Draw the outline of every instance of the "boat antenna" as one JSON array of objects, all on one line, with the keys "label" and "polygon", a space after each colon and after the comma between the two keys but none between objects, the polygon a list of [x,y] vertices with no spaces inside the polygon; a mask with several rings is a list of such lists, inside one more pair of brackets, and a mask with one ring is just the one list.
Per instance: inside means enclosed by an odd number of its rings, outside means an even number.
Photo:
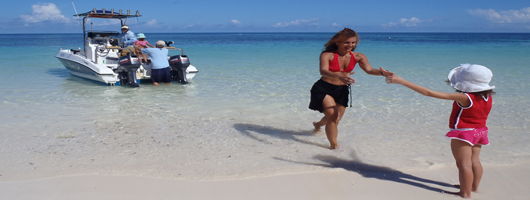
[{"label": "boat antenna", "polygon": [[72,2],[73,7],[75,12],[78,19],[78,21],[82,27],[81,21],[78,15],[76,8],[74,4],[74,2]]}]

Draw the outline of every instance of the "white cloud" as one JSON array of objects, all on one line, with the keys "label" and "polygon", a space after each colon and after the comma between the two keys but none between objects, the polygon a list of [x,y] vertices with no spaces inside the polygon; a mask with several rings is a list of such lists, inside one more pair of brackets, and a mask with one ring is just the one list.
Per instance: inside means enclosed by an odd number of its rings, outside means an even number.
[{"label": "white cloud", "polygon": [[242,23],[240,21],[233,19],[235,20],[231,20],[231,23],[237,25],[241,25]]},{"label": "white cloud", "polygon": [[193,24],[187,25],[181,28],[187,29],[190,28],[194,28],[202,26],[201,25],[201,23],[195,23],[197,24]]},{"label": "white cloud", "polygon": [[289,22],[283,22],[277,23],[271,26],[276,27],[282,27],[299,26],[315,26],[319,25],[318,20],[318,18],[313,18],[315,19],[311,19],[307,20],[303,19],[297,20],[299,19]]},{"label": "white cloud", "polygon": [[525,23],[530,22],[530,7],[526,7],[528,8],[523,8],[519,10],[504,10],[498,11],[498,12],[492,9],[479,9],[469,10],[468,12],[472,15],[480,17],[483,17],[495,23]]},{"label": "white cloud", "polygon": [[389,22],[391,23],[381,25],[381,26],[386,27],[391,27],[398,26],[398,24],[393,22]]},{"label": "white cloud", "polygon": [[332,23],[332,26],[337,27],[341,26],[340,25],[336,23]]},{"label": "white cloud", "polygon": [[156,19],[153,19],[147,22],[146,23],[147,27],[148,26],[156,27],[157,23],[156,24]]},{"label": "white cloud", "polygon": [[57,22],[61,22],[66,23],[71,21],[70,19],[61,14],[61,12],[54,3],[41,3],[39,4],[32,5],[32,9],[33,11],[31,14],[27,15],[22,15],[19,17],[25,21],[25,22],[30,23],[37,23],[45,21]]},{"label": "white cloud", "polygon": [[419,18],[413,17],[409,19],[403,18],[400,19],[399,22],[395,23],[396,22],[389,22],[391,23],[380,25],[385,28],[394,27],[414,27],[422,23],[431,22],[434,20],[420,20]]}]

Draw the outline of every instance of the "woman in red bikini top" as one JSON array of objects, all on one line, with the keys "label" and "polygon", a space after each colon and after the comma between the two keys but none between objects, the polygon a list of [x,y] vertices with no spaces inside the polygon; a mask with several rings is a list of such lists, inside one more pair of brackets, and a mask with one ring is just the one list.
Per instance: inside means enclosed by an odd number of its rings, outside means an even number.
[{"label": "woman in red bikini top", "polygon": [[[346,85],[355,83],[355,79],[349,76],[355,73],[352,71],[358,62],[360,68],[368,74],[373,75],[383,75],[381,70],[373,68],[368,61],[367,57],[363,53],[354,52],[359,38],[356,32],[348,28],[346,28],[338,33],[325,44],[325,48],[320,57],[320,73],[322,76],[322,80],[334,85]],[[391,74],[383,74],[387,76]]]},{"label": "woman in red bikini top", "polygon": [[353,53],[354,52],[349,52],[351,56],[349,63],[346,68],[347,69],[342,70],[340,66],[339,59],[338,60],[339,56],[337,52],[334,53],[334,55],[333,60],[330,62],[329,67],[329,71],[336,72],[352,72],[357,62]]},{"label": "woman in red bikini top", "polygon": [[346,85],[353,84],[357,81],[350,76],[355,73],[352,72],[357,62],[360,68],[368,74],[379,76],[392,76],[393,73],[385,70],[373,68],[368,61],[367,57],[363,53],[354,52],[358,42],[359,38],[356,32],[347,27],[336,34],[324,45],[325,47],[320,56],[320,68],[321,80],[317,81],[311,90],[311,100],[309,108],[313,110],[318,110],[326,115],[318,122],[312,122],[315,128],[315,132],[318,132],[322,126],[326,126],[325,131],[330,144],[330,148],[334,149],[339,146],[337,140],[338,131],[337,127],[339,122],[344,114],[348,100],[348,89]]}]

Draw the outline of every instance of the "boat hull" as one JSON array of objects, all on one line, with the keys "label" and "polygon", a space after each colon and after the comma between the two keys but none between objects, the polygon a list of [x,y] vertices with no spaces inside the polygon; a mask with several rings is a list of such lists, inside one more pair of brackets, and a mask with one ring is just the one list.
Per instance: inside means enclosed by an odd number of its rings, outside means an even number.
[{"label": "boat hull", "polygon": [[[56,57],[64,66],[67,69],[75,76],[88,79],[95,81],[104,83],[109,85],[113,85],[120,84],[120,80],[117,73],[116,73],[110,68],[114,67],[109,65],[96,64],[87,59],[82,55],[78,55],[70,50],[62,50],[62,48],[56,56]],[[151,65],[147,65],[143,64],[141,69],[138,70],[136,75],[138,81],[145,80],[151,80]],[[186,77],[190,82],[199,71],[191,64],[186,70]]]},{"label": "boat hull", "polygon": [[96,81],[101,82],[112,85],[116,84],[119,80],[117,74],[110,69],[104,69],[100,66],[98,66],[82,56],[73,54],[71,53],[65,52],[61,50],[56,56],[61,63],[74,75],[80,77]]}]

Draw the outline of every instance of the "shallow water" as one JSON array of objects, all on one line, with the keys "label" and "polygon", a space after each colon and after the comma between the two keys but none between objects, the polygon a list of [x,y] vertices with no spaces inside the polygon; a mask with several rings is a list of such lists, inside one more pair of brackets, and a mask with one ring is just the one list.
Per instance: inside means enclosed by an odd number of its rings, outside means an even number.
[{"label": "shallow water", "polygon": [[[226,179],[328,170],[332,163],[355,159],[364,163],[396,169],[423,169],[454,164],[448,141],[445,137],[452,102],[424,97],[400,85],[387,85],[382,77],[366,75],[357,65],[354,76],[358,83],[353,86],[353,108],[348,108],[339,128],[340,150],[327,150],[328,142],[324,133],[313,134],[311,122],[319,120],[323,115],[307,108],[309,101],[309,90],[318,77],[318,57],[323,45],[334,33],[241,33],[161,34],[146,34],[151,42],[161,39],[174,40],[177,46],[183,49],[199,72],[190,84],[154,87],[143,83],[139,89],[120,86],[111,87],[72,76],[54,56],[60,47],[76,47],[82,44],[80,34],[22,35],[0,35],[0,63],[2,74],[0,94],[1,127],[0,136],[0,180],[12,180],[63,175],[87,174],[151,176],[190,179]],[[357,51],[367,55],[372,66],[385,68],[413,82],[440,91],[453,92],[444,82],[450,69],[462,63],[473,63],[485,65],[493,71],[494,77],[491,85],[495,85],[494,105],[488,121],[491,145],[484,147],[481,156],[484,165],[510,165],[530,158],[528,127],[530,116],[529,104],[530,86],[526,78],[530,72],[530,34],[391,33],[360,33],[361,39]]]}]

